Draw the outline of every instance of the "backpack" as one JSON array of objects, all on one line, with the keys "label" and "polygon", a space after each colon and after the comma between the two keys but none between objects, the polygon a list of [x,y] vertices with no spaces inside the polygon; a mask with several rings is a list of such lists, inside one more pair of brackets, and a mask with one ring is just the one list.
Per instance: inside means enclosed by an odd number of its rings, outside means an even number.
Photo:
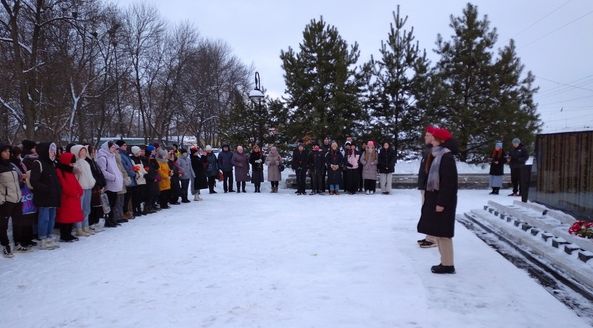
[{"label": "backpack", "polygon": [[[30,181],[31,174],[31,170],[27,170],[25,173],[25,182],[27,187],[31,190],[33,190],[34,189]],[[39,163],[40,169],[40,173],[44,172],[43,171],[43,167],[42,163],[38,160],[35,160],[34,163],[37,162]]]}]

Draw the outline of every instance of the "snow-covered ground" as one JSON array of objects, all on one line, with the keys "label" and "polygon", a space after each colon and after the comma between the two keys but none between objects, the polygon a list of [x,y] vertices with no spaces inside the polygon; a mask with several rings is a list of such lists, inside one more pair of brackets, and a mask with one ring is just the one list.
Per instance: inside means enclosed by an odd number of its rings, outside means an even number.
[{"label": "snow-covered ground", "polygon": [[[435,275],[430,272],[430,266],[439,263],[438,250],[417,248],[416,240],[422,237],[415,232],[421,198],[417,190],[396,190],[390,195],[296,196],[292,190],[281,189],[280,194],[270,194],[268,184],[261,193],[204,195],[204,201],[181,205],[131,222],[53,251],[37,251],[17,255],[12,259],[0,258],[0,327],[340,327],[538,327],[588,327],[587,323],[548,293],[522,270],[518,269],[458,223],[454,240],[457,275]],[[458,213],[480,207],[492,198],[510,204],[513,199],[503,196],[488,196],[486,190],[461,190]]]},{"label": "snow-covered ground", "polygon": [[[488,175],[490,167],[489,164],[470,164],[463,162],[457,162],[457,168],[459,174],[484,174]],[[417,174],[419,169],[420,160],[411,160],[405,161],[401,160],[396,163],[395,172],[397,174]],[[504,170],[505,174],[510,174],[510,169],[508,165],[504,165]]]}]

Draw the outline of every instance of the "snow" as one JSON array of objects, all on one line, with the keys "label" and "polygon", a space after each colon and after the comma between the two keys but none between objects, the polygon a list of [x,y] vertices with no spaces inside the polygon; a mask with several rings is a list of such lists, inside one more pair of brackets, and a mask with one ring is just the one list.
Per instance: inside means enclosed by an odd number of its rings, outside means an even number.
[{"label": "snow", "polygon": [[[489,175],[489,171],[490,167],[489,163],[481,164],[470,164],[463,162],[457,161],[457,169],[459,174],[484,174]],[[408,161],[398,161],[395,167],[395,174],[418,174],[420,164],[420,160],[410,160]],[[510,174],[510,169],[508,165],[504,165],[504,172]]]},{"label": "snow", "polygon": [[[293,190],[281,189],[279,194],[269,194],[269,184],[265,184],[261,194],[255,194],[250,184],[247,193],[203,195],[204,201],[181,205],[131,222],[53,251],[37,251],[17,255],[12,259],[0,258],[0,315],[3,327],[453,327],[588,327],[586,322],[548,293],[522,270],[518,269],[458,223],[454,240],[457,275],[434,275],[429,268],[440,261],[436,248],[422,249],[415,244],[422,236],[415,233],[421,198],[417,190],[394,190],[391,195],[296,196]],[[461,190],[458,213],[481,207],[490,199],[511,205],[513,198],[489,195],[485,190]]]}]

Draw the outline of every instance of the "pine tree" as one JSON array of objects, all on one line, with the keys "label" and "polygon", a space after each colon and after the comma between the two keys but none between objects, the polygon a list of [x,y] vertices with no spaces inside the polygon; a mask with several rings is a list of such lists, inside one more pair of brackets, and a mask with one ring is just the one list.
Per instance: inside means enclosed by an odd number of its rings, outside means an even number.
[{"label": "pine tree", "polygon": [[401,147],[408,149],[416,146],[420,131],[417,127],[422,125],[426,109],[430,104],[427,100],[427,94],[431,90],[429,78],[430,77],[429,64],[425,51],[420,49],[418,41],[415,40],[413,27],[408,30],[404,28],[408,18],[400,16],[399,4],[393,15],[394,21],[391,25],[387,40],[381,42],[380,55],[379,60],[371,59],[371,67],[373,71],[370,86],[370,94],[367,105],[370,109],[374,139],[392,141],[397,149]]},{"label": "pine tree", "polygon": [[291,48],[281,52],[282,66],[285,72],[285,77],[289,124],[287,133],[296,138],[308,137],[318,139],[328,135],[336,138],[340,138],[349,133],[355,128],[355,122],[361,119],[361,107],[359,99],[361,88],[360,71],[356,66],[359,56],[359,52],[357,42],[349,47],[347,42],[341,37],[336,27],[326,24],[322,17],[318,20],[313,19],[305,28],[303,35],[303,41],[299,46],[299,53]]},{"label": "pine tree", "polygon": [[441,99],[440,114],[443,123],[453,130],[459,142],[461,151],[460,160],[480,160],[487,155],[487,150],[498,138],[511,139],[516,136],[524,136],[524,140],[532,140],[534,133],[539,129],[539,119],[535,112],[536,107],[533,101],[533,95],[538,89],[533,87],[533,75],[529,72],[526,78],[521,80],[522,66],[516,54],[513,41],[499,53],[499,57],[495,58],[493,51],[497,38],[496,28],[491,29],[487,15],[479,20],[477,7],[468,3],[460,17],[451,16],[450,25],[454,32],[450,41],[444,41],[441,35],[438,36],[436,53],[441,56],[436,68],[445,94]]}]

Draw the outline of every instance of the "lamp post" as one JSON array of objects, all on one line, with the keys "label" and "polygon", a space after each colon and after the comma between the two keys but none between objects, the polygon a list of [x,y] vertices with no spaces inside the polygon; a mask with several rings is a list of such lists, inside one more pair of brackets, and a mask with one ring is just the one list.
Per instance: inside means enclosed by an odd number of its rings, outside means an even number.
[{"label": "lamp post", "polygon": [[263,127],[262,120],[263,116],[262,109],[262,101],[264,98],[264,94],[261,89],[261,83],[259,73],[255,71],[255,86],[254,90],[250,91],[249,97],[254,103],[257,103],[259,112],[258,118],[258,138],[257,142],[263,145]]}]

